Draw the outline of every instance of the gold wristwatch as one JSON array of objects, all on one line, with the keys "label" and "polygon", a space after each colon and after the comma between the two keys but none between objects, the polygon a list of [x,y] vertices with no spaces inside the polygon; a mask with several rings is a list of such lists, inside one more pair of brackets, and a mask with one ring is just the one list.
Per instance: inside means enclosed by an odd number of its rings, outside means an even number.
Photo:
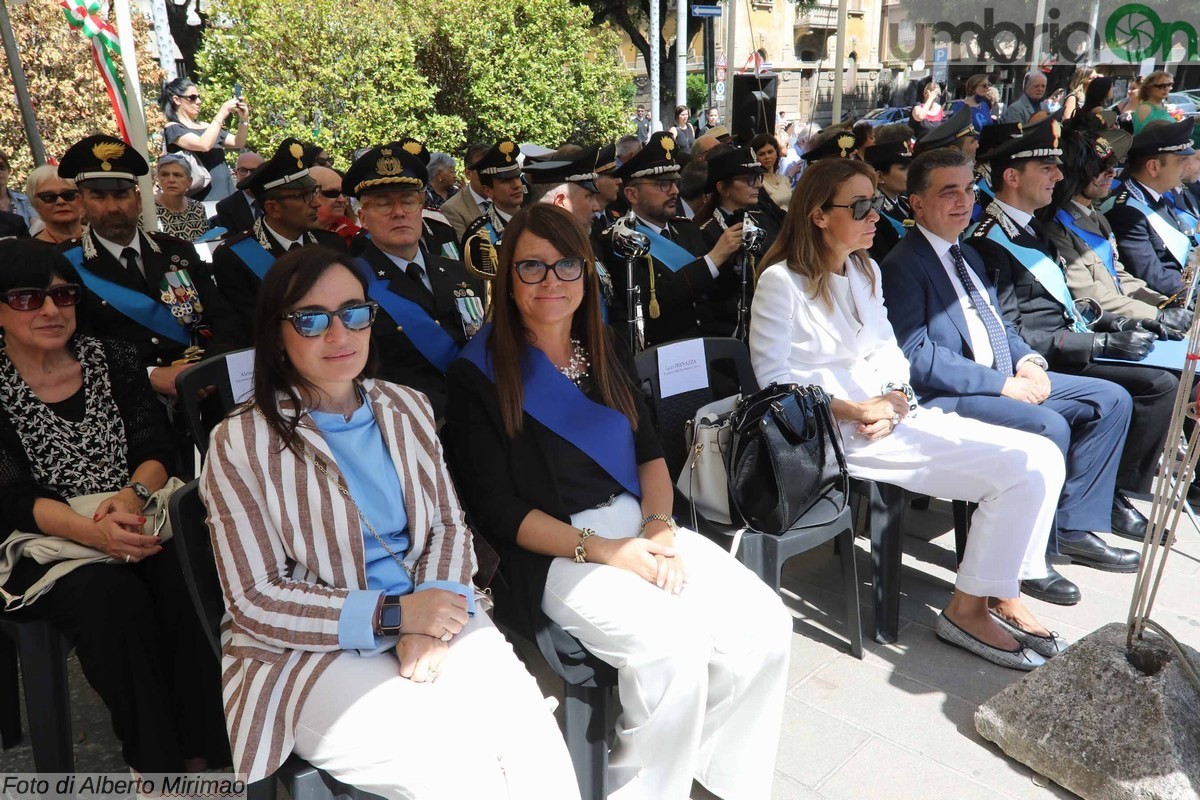
[{"label": "gold wristwatch", "polygon": [[587,538],[596,535],[595,531],[588,528],[582,528],[579,532],[579,543],[575,549],[574,560],[577,563],[587,563],[587,552],[585,548],[585,542]]},{"label": "gold wristwatch", "polygon": [[653,514],[643,517],[639,531],[639,535],[643,534],[647,525],[651,522],[656,521],[662,522],[668,526],[672,532],[678,531],[678,527],[674,519],[670,514]]}]

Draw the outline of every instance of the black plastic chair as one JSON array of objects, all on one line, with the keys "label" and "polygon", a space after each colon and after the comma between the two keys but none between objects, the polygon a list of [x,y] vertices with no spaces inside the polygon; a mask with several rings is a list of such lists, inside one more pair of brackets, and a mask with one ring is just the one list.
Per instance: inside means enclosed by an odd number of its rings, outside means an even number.
[{"label": "black plastic chair", "polygon": [[[237,404],[230,381],[226,359],[230,353],[208,357],[181,371],[176,378],[176,388],[180,410],[185,418],[192,441],[198,449],[202,459],[206,455],[211,432]],[[201,400],[198,395],[199,390],[210,386],[216,387],[216,393]]]},{"label": "black plastic chair", "polygon": [[[169,511],[176,548],[187,588],[195,610],[202,623],[215,657],[221,658],[220,624],[225,608],[206,522],[206,511],[199,495],[197,481],[192,481],[174,494],[169,502]],[[274,800],[276,781],[282,782],[292,800],[368,800],[377,796],[341,783],[293,753],[275,774],[248,787],[248,797],[252,800]]]},{"label": "black plastic chair", "polygon": [[[0,622],[0,631],[16,645],[23,680],[29,730],[35,768],[38,773],[74,773],[74,766],[71,703],[67,674],[66,661],[74,643],[71,639],[46,621],[15,622],[4,620]],[[20,739],[19,709],[14,706],[10,710],[15,717],[16,741]],[[5,746],[10,746],[10,741],[6,735]],[[10,719],[6,727],[14,723]],[[15,683],[14,673],[10,679]]]},{"label": "black plastic chair", "polygon": [[[863,652],[853,525],[849,504],[837,493],[831,493],[796,522],[790,530],[777,535],[747,529],[742,535],[737,558],[775,590],[779,591],[783,563],[789,558],[836,538],[843,576],[847,633],[852,654],[861,660]],[[648,349],[636,358],[637,376],[643,387],[648,389],[647,397],[670,472],[674,477],[680,473],[687,454],[684,428],[701,406],[739,391],[746,395],[759,389],[748,351],[742,342],[729,338],[705,338],[704,342],[705,358],[709,379],[706,387],[662,398],[657,355],[662,346]],[[700,532],[711,536],[715,530],[725,534],[734,533],[709,521]],[[687,502],[677,494],[677,501]]]}]

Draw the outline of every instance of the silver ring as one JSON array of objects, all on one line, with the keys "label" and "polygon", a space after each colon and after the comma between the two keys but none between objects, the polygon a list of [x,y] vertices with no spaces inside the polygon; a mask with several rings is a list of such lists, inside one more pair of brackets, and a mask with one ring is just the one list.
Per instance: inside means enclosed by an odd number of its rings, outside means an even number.
[{"label": "silver ring", "polygon": [[891,423],[893,427],[897,426],[900,420],[899,415],[893,415],[891,418]]},{"label": "silver ring", "polygon": [[439,639],[444,642],[448,642],[452,639],[452,635],[447,629]]},{"label": "silver ring", "polygon": [[131,556],[127,554],[124,559],[125,563],[130,563],[131,559]]}]

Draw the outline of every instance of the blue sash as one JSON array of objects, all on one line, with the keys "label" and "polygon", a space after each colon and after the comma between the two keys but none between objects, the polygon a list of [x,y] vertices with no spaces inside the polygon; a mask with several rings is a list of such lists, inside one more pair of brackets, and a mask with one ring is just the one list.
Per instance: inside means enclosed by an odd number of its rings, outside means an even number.
[{"label": "blue sash", "polygon": [[1056,213],[1055,218],[1068,229],[1072,231],[1099,256],[1116,284],[1118,291],[1120,290],[1120,280],[1115,267],[1115,255],[1111,240],[1103,236],[1084,229],[1077,225],[1071,214],[1066,209],[1061,209]]},{"label": "blue sash", "polygon": [[122,314],[146,328],[185,346],[191,345],[190,335],[176,320],[168,308],[156,299],[137,291],[102,278],[84,267],[82,247],[76,246],[65,252],[64,256],[75,268],[85,286]]},{"label": "blue sash", "polygon": [[226,228],[220,226],[211,229],[198,238],[194,240],[194,243],[200,243],[212,241],[220,238],[226,235],[228,232]]},{"label": "blue sash", "polygon": [[[633,430],[624,414],[590,400],[574,383],[559,372],[541,350],[531,346],[526,348],[523,360],[523,408],[530,416],[579,449],[634,496],[641,497],[641,489],[638,475]],[[494,374],[487,345],[493,327],[488,323],[463,349],[462,357],[474,364],[493,382]]]},{"label": "blue sash", "polygon": [[252,236],[247,236],[230,246],[230,250],[236,254],[256,275],[260,280],[264,280],[267,272],[276,260],[276,256],[266,249]]},{"label": "blue sash", "polygon": [[697,257],[674,242],[653,231],[646,225],[639,223],[636,229],[648,237],[651,244],[650,255],[668,268],[671,272],[676,272],[687,264],[695,261]]},{"label": "blue sash", "polygon": [[902,222],[896,219],[889,214],[885,213],[880,213],[880,216],[887,220],[895,230],[898,236],[902,239],[906,236],[908,229]]},{"label": "blue sash", "polygon": [[1151,228],[1158,236],[1172,256],[1182,268],[1186,266],[1192,244],[1189,237],[1175,227],[1172,223],[1146,204],[1130,194],[1126,197],[1125,203],[1141,212],[1147,219]]},{"label": "blue sash", "polygon": [[368,282],[367,295],[377,303],[403,328],[403,332],[424,358],[444,374],[449,365],[460,353],[459,345],[418,304],[391,291],[388,287],[388,280],[377,278],[369,263],[364,258],[352,259]]},{"label": "blue sash", "polygon": [[1177,216],[1187,229],[1193,233],[1197,230],[1197,224],[1200,219],[1191,213],[1185,205],[1174,192],[1166,192],[1163,197],[1168,197]]},{"label": "blue sash", "polygon": [[1087,327],[1077,315],[1072,298],[1061,267],[1039,250],[1023,247],[1013,242],[998,225],[993,225],[988,231],[986,237],[1006,248],[1064,308],[1067,318],[1071,321],[1073,330],[1077,332],[1087,332]]}]

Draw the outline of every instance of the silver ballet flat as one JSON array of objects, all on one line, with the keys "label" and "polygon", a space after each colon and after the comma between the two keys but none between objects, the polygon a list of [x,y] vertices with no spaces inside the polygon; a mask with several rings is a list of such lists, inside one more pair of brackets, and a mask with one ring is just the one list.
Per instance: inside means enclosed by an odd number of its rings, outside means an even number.
[{"label": "silver ballet flat", "polygon": [[978,639],[958,626],[941,613],[938,617],[935,631],[938,638],[947,643],[963,649],[999,666],[1024,671],[1030,671],[1046,663],[1042,655],[1019,643],[1017,649],[1011,651],[995,647]]}]

